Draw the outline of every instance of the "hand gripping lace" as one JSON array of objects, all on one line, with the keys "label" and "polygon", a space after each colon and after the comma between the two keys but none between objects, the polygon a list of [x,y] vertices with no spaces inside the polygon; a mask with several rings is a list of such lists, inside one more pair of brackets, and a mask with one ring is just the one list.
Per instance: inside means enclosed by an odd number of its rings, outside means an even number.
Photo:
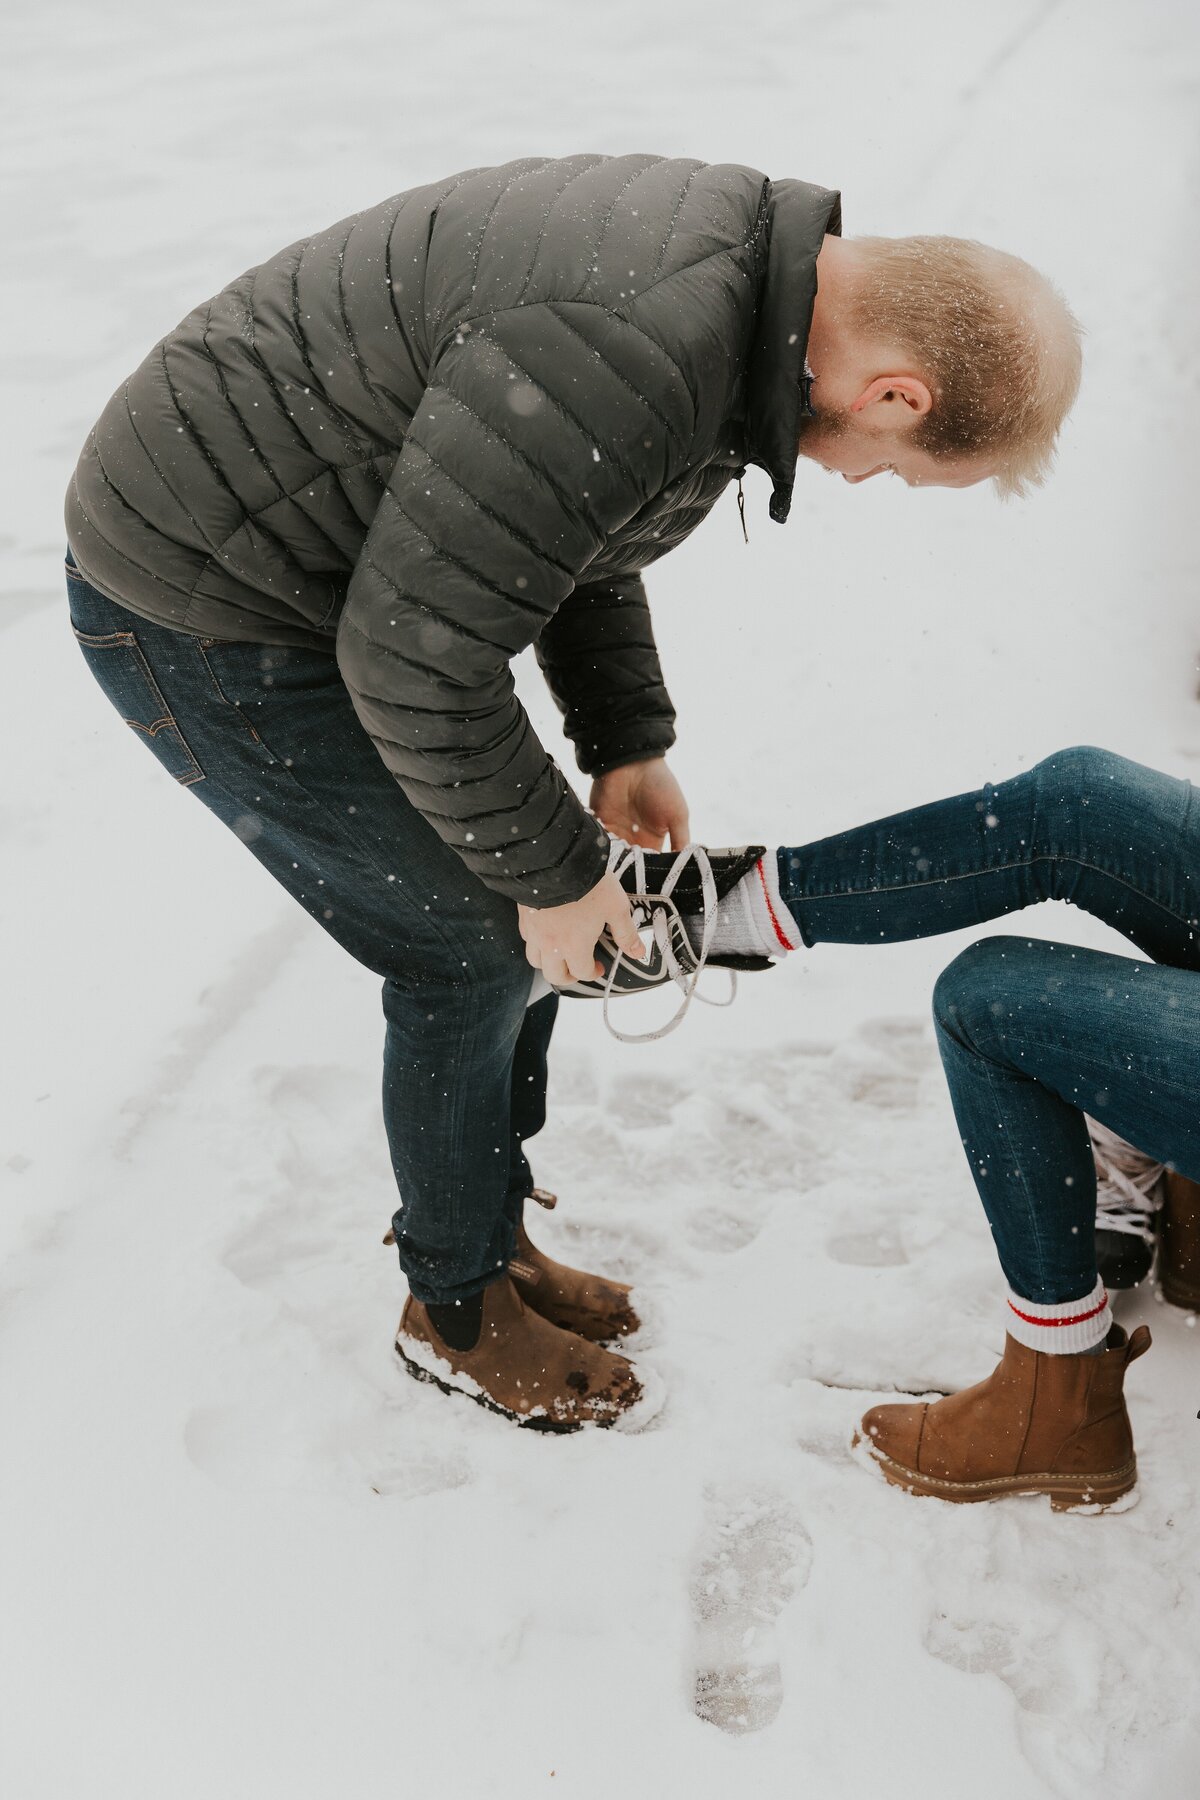
[{"label": "hand gripping lace", "polygon": [[[609,1003],[615,981],[623,964],[634,966],[621,950],[617,949],[604,986],[603,1019],[610,1034],[621,1042],[650,1042],[664,1037],[679,1027],[694,997],[704,1004],[726,1007],[736,998],[736,974],[730,969],[730,989],[726,1000],[712,1000],[697,991],[697,982],[704,969],[717,919],[719,900],[710,860],[704,847],[692,843],[679,852],[657,892],[649,894],[644,848],[613,837],[610,848],[608,871],[619,878],[632,868],[636,891],[629,897],[635,905],[640,897],[650,914],[652,934],[670,979],[681,989],[684,997],[675,1015],[661,1027],[644,1033],[627,1033],[614,1026],[609,1015]],[[681,966],[672,944],[671,917],[651,903],[656,899],[668,901],[688,863],[694,862],[699,874],[703,904],[701,941],[698,950],[693,945],[696,966],[690,973]]]},{"label": "hand gripping lace", "polygon": [[1163,1201],[1162,1179],[1166,1166],[1152,1159],[1100,1123],[1087,1117],[1097,1174],[1097,1228],[1136,1236],[1148,1242],[1153,1238],[1153,1220]]}]

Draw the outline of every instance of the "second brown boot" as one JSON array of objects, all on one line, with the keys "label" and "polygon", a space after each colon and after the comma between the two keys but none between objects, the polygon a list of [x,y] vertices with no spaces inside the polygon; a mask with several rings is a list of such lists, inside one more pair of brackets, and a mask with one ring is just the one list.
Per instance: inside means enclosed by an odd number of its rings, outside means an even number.
[{"label": "second brown boot", "polygon": [[[440,1337],[425,1305],[411,1297],[405,1305],[394,1346],[409,1373],[450,1393],[460,1392],[484,1407],[528,1428],[565,1433],[589,1426],[611,1427],[628,1416],[643,1398],[643,1386],[629,1361],[554,1325],[525,1305],[512,1280],[506,1275],[484,1289],[479,1337],[471,1349],[456,1349]],[[653,1409],[646,1404],[636,1422],[647,1421]]]},{"label": "second brown boot", "polygon": [[1048,1494],[1055,1511],[1082,1506],[1105,1507],[1134,1489],[1137,1463],[1122,1389],[1127,1366],[1151,1346],[1150,1331],[1143,1324],[1129,1337],[1114,1324],[1100,1354],[1051,1354],[1032,1350],[1008,1335],[1003,1359],[992,1375],[972,1388],[932,1403],[879,1405],[867,1412],[853,1441],[863,1444],[888,1481],[911,1492],[957,1502],[979,1501],[1015,1494]]},{"label": "second brown boot", "polygon": [[1160,1219],[1160,1234],[1158,1272],[1164,1298],[1172,1304],[1200,1312],[1200,1184],[1169,1170],[1165,1179],[1165,1197]]},{"label": "second brown boot", "polygon": [[507,1268],[527,1306],[549,1321],[594,1343],[628,1336],[638,1330],[640,1320],[631,1303],[629,1286],[605,1277],[580,1271],[552,1259],[533,1244],[522,1222],[518,1224],[516,1255]]}]

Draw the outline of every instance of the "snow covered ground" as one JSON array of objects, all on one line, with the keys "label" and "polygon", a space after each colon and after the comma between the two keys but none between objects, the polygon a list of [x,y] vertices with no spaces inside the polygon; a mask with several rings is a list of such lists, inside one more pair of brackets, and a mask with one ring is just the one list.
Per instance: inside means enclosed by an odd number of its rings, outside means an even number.
[{"label": "snow covered ground", "polygon": [[[1141,1298],[1157,1342],[1129,1382],[1143,1474],[1138,1507],[1103,1519],[1052,1516],[1045,1502],[949,1509],[887,1491],[845,1449],[860,1411],[888,1391],[950,1389],[989,1370],[1002,1335],[997,1272],[944,1100],[926,1013],[933,977],[962,941],[803,955],[656,1047],[614,1045],[590,1008],[565,1009],[538,1175],[564,1197],[542,1240],[636,1280],[647,1314],[642,1354],[669,1382],[668,1407],[644,1436],[540,1440],[401,1378],[389,1350],[401,1291],[380,1237],[393,1206],[376,1098],[381,1023],[374,981],[343,958],[117,724],[70,641],[61,584],[61,495],[84,434],[112,389],[164,329],[234,273],[307,230],[438,173],[531,152],[646,149],[738,161],[843,187],[847,231],[951,230],[1014,248],[1058,279],[1088,327],[1088,376],[1053,484],[1023,505],[878,481],[856,490],[803,468],[791,525],[768,522],[765,478],[748,478],[749,549],[731,498],[651,579],[657,626],[682,725],[675,761],[709,841],[796,840],[1013,771],[1068,742],[1095,741],[1187,776],[1200,762],[1194,509],[1200,32],[1189,1],[770,0],[770,4],[382,4],[49,4],[7,21],[0,131],[3,226],[0,640],[5,1068],[0,1166],[0,1789],[8,1800],[376,1800],[377,1795],[756,1798],[1035,1800],[1104,1790],[1180,1800],[1198,1789],[1200,1350],[1193,1319]],[[1041,934],[1120,946],[1061,907],[1021,922]],[[757,1674],[740,1721],[711,1675],[739,1663]],[[557,727],[535,673],[521,677],[551,741]]]}]

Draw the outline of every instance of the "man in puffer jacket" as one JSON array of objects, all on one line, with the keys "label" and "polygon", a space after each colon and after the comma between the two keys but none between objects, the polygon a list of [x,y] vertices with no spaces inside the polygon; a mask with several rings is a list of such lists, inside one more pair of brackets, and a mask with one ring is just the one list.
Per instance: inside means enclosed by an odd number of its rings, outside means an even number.
[{"label": "man in puffer jacket", "polygon": [[[100,685],[177,780],[195,791],[326,930],[385,981],[384,1112],[400,1200],[392,1225],[410,1295],[396,1346],[413,1372],[542,1429],[614,1423],[642,1397],[631,1364],[602,1346],[638,1324],[625,1287],[554,1264],[531,1244],[521,1215],[534,1187],[522,1144],[542,1125],[553,996],[529,1005],[532,962],[553,984],[590,975],[601,930],[638,955],[627,896],[609,870],[610,832],[643,844],[687,841],[687,807],[663,759],[675,736],[640,571],[688,535],[749,463],[771,476],[771,518],[786,521],[799,453],[856,481],[890,468],[910,482],[964,485],[990,477],[1010,492],[1041,477],[1079,377],[1074,323],[1052,290],[1018,260],[953,239],[841,240],[837,194],[742,166],[640,155],[582,155],[473,169],[401,194],[276,254],[186,316],[111,399],[85,446],[67,496],[68,583],[75,634]],[[589,813],[538,740],[514,693],[510,659],[533,643],[592,791]]]}]

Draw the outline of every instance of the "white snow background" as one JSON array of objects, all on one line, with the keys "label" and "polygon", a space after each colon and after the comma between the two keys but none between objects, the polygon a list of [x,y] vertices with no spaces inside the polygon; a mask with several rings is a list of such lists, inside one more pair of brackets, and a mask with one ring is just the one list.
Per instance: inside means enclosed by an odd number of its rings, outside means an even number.
[{"label": "white snow background", "polygon": [[[376,1096],[382,1025],[375,980],[346,959],[118,723],[72,644],[63,593],[61,497],[84,435],[117,383],[189,307],[277,247],[420,180],[524,154],[646,150],[741,162],[842,187],[847,232],[953,231],[1021,252],[1060,283],[1088,328],[1086,381],[1052,483],[1024,504],[876,481],[856,490],[802,465],[790,525],[768,521],[766,477],[749,474],[747,549],[732,497],[649,578],[697,835],[712,842],[803,839],[1015,771],[1067,743],[1093,741],[1186,776],[1200,760],[1195,528],[1200,30],[1189,0],[903,0],[420,6],[382,1],[44,4],[8,13],[3,43],[0,610],[4,1038],[0,1366],[0,1786],[6,1800],[374,1800],[380,1796],[859,1800],[1029,1800],[1102,1791],[1179,1800],[1200,1788],[1197,1500],[1200,1495],[1200,1346],[1192,1319],[1139,1294],[1123,1316],[1151,1319],[1157,1342],[1128,1383],[1143,1477],[1137,1508],[1102,1518],[1053,1516],[1044,1500],[956,1509],[894,1493],[846,1453],[861,1410],[892,1390],[952,1389],[989,1371],[1002,1341],[999,1276],[943,1093],[927,1012],[934,974],[966,941],[803,953],[657,1046],[615,1045],[591,1008],[564,1007],[538,1174],[563,1200],[537,1230],[546,1247],[634,1279],[647,1316],[639,1353],[669,1384],[667,1408],[644,1435],[541,1439],[403,1378],[389,1348],[402,1296],[393,1255],[378,1244],[394,1205]],[[738,1733],[696,1717],[697,1674],[742,1659],[761,1668],[774,1720]],[[1000,927],[1129,949],[1065,907]],[[549,743],[562,741],[534,669],[521,685]]]}]

